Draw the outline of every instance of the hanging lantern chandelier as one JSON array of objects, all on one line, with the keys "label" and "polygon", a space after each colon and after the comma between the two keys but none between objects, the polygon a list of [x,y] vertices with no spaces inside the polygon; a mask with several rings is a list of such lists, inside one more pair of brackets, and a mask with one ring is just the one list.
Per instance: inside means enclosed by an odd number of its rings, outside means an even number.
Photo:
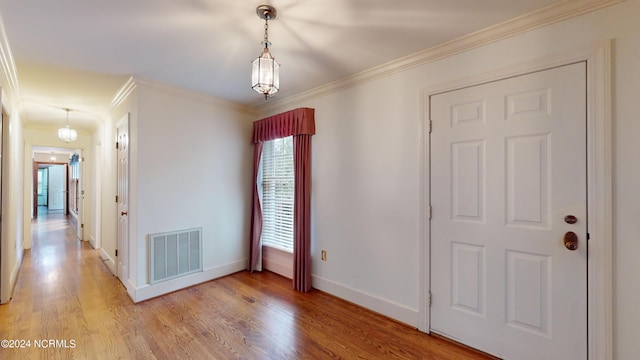
[{"label": "hanging lantern chandelier", "polygon": [[68,143],[71,142],[75,141],[77,138],[77,133],[75,129],[70,128],[69,121],[69,112],[73,110],[67,108],[63,109],[67,112],[67,117],[66,115],[67,122],[66,127],[58,129],[58,138]]},{"label": "hanging lantern chandelier", "polygon": [[276,9],[268,5],[259,5],[256,10],[258,16],[265,21],[264,31],[264,39],[262,43],[264,47],[262,52],[259,57],[254,60],[252,64],[252,88],[265,96],[265,100],[279,91],[279,65],[269,51],[271,44],[268,39],[268,21],[276,18],[277,13]]}]

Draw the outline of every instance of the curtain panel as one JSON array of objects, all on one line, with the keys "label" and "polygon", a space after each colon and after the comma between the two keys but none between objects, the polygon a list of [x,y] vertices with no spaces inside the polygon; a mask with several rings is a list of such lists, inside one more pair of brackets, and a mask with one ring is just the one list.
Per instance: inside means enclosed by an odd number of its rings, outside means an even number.
[{"label": "curtain panel", "polygon": [[258,182],[259,174],[259,165],[260,165],[263,143],[259,142],[254,144],[253,170],[252,201],[252,206],[250,236],[249,261],[249,269],[251,272],[256,271],[262,271],[262,255],[260,238],[262,231],[262,212],[260,200],[260,190]]},{"label": "curtain panel", "polygon": [[311,289],[310,242],[310,219],[311,155],[311,136],[315,134],[314,108],[299,108],[253,122],[252,142],[254,146],[254,154],[252,194],[252,213],[251,217],[249,271],[261,271],[261,249],[262,215],[259,192],[258,174],[263,142],[293,135],[294,167],[294,248],[293,281],[294,289],[305,292]]}]

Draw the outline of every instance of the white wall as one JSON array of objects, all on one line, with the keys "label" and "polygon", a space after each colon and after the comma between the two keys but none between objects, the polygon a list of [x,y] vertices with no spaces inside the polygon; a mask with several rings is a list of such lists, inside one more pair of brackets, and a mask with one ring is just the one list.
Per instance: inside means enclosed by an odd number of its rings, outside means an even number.
[{"label": "white wall", "polygon": [[[130,206],[129,210],[131,254],[137,261],[130,269],[132,282],[137,288],[134,299],[139,300],[245,269],[247,265],[250,194],[252,148],[250,142],[251,116],[242,108],[205,96],[147,83],[136,82],[138,116],[133,119],[130,131],[131,144],[130,165]],[[148,287],[148,234],[188,229],[203,227],[203,261],[204,273]]]},{"label": "white wall", "polygon": [[[360,85],[268,110],[263,116],[302,106],[315,108],[317,133],[312,139],[312,267],[314,286],[346,298],[411,324],[417,324],[419,259],[418,217],[420,104],[419,94],[421,89],[576,49],[614,38],[613,54],[614,232],[614,358],[631,359],[640,354],[640,342],[636,340],[640,331],[640,287],[638,282],[640,249],[640,162],[636,159],[640,151],[640,123],[635,107],[640,89],[640,0],[628,0],[623,3],[446,58],[386,76]],[[320,249],[327,250],[328,261],[320,261]]]},{"label": "white wall", "polygon": [[24,250],[23,245],[23,214],[24,204],[22,200],[23,187],[23,126],[19,115],[16,110],[17,106],[12,106],[9,110],[9,117],[4,119],[5,125],[2,133],[3,139],[2,144],[3,148],[2,157],[2,223],[1,245],[0,274],[1,278],[0,303],[5,303],[10,300],[22,260]]},{"label": "white wall", "polygon": [[0,303],[5,303],[10,300],[22,260],[23,252],[23,220],[22,215],[24,206],[21,197],[24,188],[23,183],[23,123],[20,117],[16,98],[19,96],[19,87],[17,81],[17,75],[11,63],[11,53],[8,42],[3,30],[0,25],[0,51],[3,55],[0,60],[0,101],[2,108],[3,123],[2,140],[2,159],[0,163],[2,167],[2,200],[0,246]]},{"label": "white wall", "polygon": [[[85,215],[85,222],[88,223],[89,228],[85,235],[93,248],[98,248],[102,246],[101,241],[102,221],[101,223],[102,211],[102,186],[103,150],[102,139],[94,138],[97,131],[92,134],[91,143],[92,148],[91,165],[83,168],[84,174],[88,173],[91,180],[91,186],[94,192],[93,196],[85,197],[85,206],[92,211],[90,216]],[[103,125],[99,125],[97,129],[101,129]]]}]

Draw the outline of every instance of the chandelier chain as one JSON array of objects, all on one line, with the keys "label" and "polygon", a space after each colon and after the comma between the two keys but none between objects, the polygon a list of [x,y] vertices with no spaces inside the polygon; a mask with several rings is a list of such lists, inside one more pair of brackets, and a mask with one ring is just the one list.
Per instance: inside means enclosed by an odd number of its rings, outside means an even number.
[{"label": "chandelier chain", "polygon": [[265,20],[265,27],[264,25],[265,32],[264,37],[265,47],[268,42],[268,20]]}]

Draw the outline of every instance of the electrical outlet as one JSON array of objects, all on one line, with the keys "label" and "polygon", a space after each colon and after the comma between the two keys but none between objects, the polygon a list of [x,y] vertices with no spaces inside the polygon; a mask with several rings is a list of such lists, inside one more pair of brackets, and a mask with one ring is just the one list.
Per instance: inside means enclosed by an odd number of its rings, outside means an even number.
[{"label": "electrical outlet", "polygon": [[327,259],[327,254],[326,250],[322,250],[321,253],[321,259],[322,261],[326,261]]}]

